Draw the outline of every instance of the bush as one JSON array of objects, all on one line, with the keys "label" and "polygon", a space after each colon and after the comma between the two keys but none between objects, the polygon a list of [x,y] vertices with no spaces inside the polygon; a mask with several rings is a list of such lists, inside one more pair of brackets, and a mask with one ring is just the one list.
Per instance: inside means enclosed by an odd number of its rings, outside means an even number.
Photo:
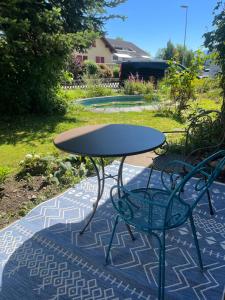
[{"label": "bush", "polygon": [[55,1],[8,0],[1,2],[0,43],[0,80],[1,84],[0,107],[0,111],[1,115],[12,115],[36,113],[42,114],[52,112],[58,109],[62,112],[62,103],[57,104],[58,100],[56,96],[60,82],[62,73],[66,66],[66,62],[70,53],[74,49],[77,51],[82,52],[90,47],[92,42],[101,34],[106,20],[119,16],[113,15],[108,15],[105,11],[109,8],[113,8],[120,4],[121,1],[115,0],[110,1],[106,0],[91,1],[89,0],[77,1],[79,0]]},{"label": "bush", "polygon": [[157,85],[157,92],[159,97],[161,101],[167,101],[169,99],[170,95],[170,88],[167,84],[166,80],[164,79],[160,81],[159,81]]},{"label": "bush", "polygon": [[179,116],[188,106],[188,103],[191,99],[194,100],[196,99],[195,94],[194,84],[194,80],[197,76],[202,68],[205,56],[201,51],[196,51],[195,55],[190,64],[189,68],[185,68],[184,70],[180,70],[180,67],[173,61],[169,61],[169,67],[167,71],[167,75],[165,80],[166,84],[170,87],[170,99],[174,102],[175,106],[176,112]]},{"label": "bush", "polygon": [[208,77],[206,78],[197,79],[197,77],[193,82],[195,90],[198,93],[205,93],[209,91],[213,90],[217,88],[219,88],[219,80],[217,76],[217,78],[213,78]]},{"label": "bush", "polygon": [[113,69],[113,77],[115,78],[119,78],[120,69],[119,66],[115,66]]},{"label": "bush", "polygon": [[156,102],[160,101],[160,96],[155,92],[153,93],[144,95],[144,100],[145,98],[146,102],[152,102],[152,101]]},{"label": "bush", "polygon": [[69,72],[73,74],[73,78],[76,80],[80,79],[83,75],[84,71],[84,64],[77,58],[77,54],[73,53],[72,53],[69,58],[67,63],[67,67],[66,67]]},{"label": "bush", "polygon": [[112,78],[113,74],[112,70],[105,64],[98,64],[99,72],[100,77],[105,78]]},{"label": "bush", "polygon": [[154,91],[154,86],[152,82],[145,82],[140,80],[133,77],[132,76],[129,80],[125,81],[124,88],[124,94],[131,95],[141,94],[146,95],[146,94],[153,95]]},{"label": "bush", "polygon": [[84,73],[85,71],[86,75],[90,76],[93,75],[97,75],[99,73],[99,69],[97,63],[94,63],[96,62],[90,60],[86,60],[85,62],[84,60]]},{"label": "bush", "polygon": [[93,97],[108,96],[115,94],[114,93],[112,89],[100,86],[91,86],[93,87],[89,87],[86,91],[86,97],[91,97],[89,98]]},{"label": "bush", "polygon": [[90,77],[86,75],[87,76],[83,76],[83,80],[87,86],[86,93],[86,97],[92,97],[105,96],[109,96],[114,94],[113,90],[109,88],[104,87],[101,78],[97,75]]},{"label": "bush", "polygon": [[27,154],[24,159],[20,163],[20,168],[21,166],[20,172],[19,172],[21,176],[29,174],[29,175],[34,176],[42,175],[46,175],[48,174],[48,170],[52,169],[54,164],[54,157],[41,157],[40,155],[34,154]]},{"label": "bush", "polygon": [[10,172],[10,170],[9,169],[4,167],[0,167],[0,184],[3,184]]},{"label": "bush", "polygon": [[64,71],[61,77],[61,82],[63,83],[70,84],[72,83],[74,78],[73,79],[73,75],[72,73],[68,71]]},{"label": "bush", "polygon": [[20,163],[20,170],[18,174],[19,177],[26,178],[32,176],[43,176],[47,184],[68,185],[76,183],[83,177],[87,175],[88,171],[84,162],[83,163],[80,156],[70,155],[66,157],[60,158],[56,156],[46,156],[42,157],[36,154],[27,154],[24,159]]}]

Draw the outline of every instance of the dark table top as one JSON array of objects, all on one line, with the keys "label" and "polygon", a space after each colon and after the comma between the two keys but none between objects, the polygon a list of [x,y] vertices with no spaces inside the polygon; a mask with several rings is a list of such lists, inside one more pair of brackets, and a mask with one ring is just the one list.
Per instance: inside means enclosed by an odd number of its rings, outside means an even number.
[{"label": "dark table top", "polygon": [[161,132],[155,129],[148,127],[123,124],[108,124],[104,125],[96,125],[77,128],[67,131],[57,136],[54,141],[55,146],[62,150],[70,153],[93,157],[118,157],[134,155],[154,150],[163,144],[165,140],[165,135]]}]

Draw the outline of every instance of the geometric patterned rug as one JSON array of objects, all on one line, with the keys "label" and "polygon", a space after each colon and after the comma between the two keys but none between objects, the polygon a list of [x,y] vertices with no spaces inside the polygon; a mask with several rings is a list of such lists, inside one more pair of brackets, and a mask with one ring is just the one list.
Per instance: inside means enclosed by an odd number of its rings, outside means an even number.
[{"label": "geometric patterned rug", "polygon": [[[106,181],[105,191],[96,214],[87,231],[81,237],[79,234],[96,198],[96,178],[91,176],[62,194],[41,204],[35,208],[25,217],[0,231],[0,274],[1,282],[0,299],[8,300],[55,299],[60,300],[64,299],[89,300],[112,299],[117,300],[134,299],[146,300],[157,299],[158,245],[154,238],[135,232],[136,240],[131,240],[125,227],[122,223],[118,225],[111,252],[110,264],[105,267],[104,262],[107,247],[111,235],[114,218],[114,213],[109,196],[109,191],[114,182],[111,178]],[[215,214],[210,216],[206,199],[202,199],[194,212],[194,219],[196,227],[204,265],[204,272],[200,271],[197,262],[196,252],[190,228],[188,223],[176,229],[169,231],[166,237],[166,280],[165,299],[198,299],[219,300],[223,299],[225,282],[225,185],[214,182],[211,192]],[[144,168],[124,164],[123,177],[125,184],[135,188],[146,185],[149,170]],[[118,167],[118,162],[114,162],[106,168],[112,174],[117,173]],[[152,185],[159,185],[159,174],[156,170],[152,177]],[[193,197],[190,191],[189,197]]]}]

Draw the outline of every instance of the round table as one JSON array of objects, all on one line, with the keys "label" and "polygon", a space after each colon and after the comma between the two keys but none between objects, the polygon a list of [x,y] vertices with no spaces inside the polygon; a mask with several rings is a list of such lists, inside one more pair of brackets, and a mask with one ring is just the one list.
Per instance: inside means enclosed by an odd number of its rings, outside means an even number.
[{"label": "round table", "polygon": [[[105,178],[113,178],[117,177],[118,186],[123,185],[122,180],[122,170],[124,161],[127,155],[128,156],[144,153],[155,149],[161,146],[165,141],[165,135],[161,132],[155,129],[149,127],[124,124],[107,124],[105,125],[95,125],[76,128],[65,132],[57,136],[54,141],[55,146],[61,150],[71,153],[80,155],[84,157],[89,157],[93,164],[97,175],[98,183],[98,190],[97,199],[94,205],[92,214],[85,226],[80,233],[82,234],[86,229],[90,223],[95,213],[104,190]],[[122,157],[119,168],[118,175],[114,176],[105,173],[103,157]],[[101,164],[100,168],[103,173],[101,175],[99,169],[93,158],[94,157],[100,158]]]}]

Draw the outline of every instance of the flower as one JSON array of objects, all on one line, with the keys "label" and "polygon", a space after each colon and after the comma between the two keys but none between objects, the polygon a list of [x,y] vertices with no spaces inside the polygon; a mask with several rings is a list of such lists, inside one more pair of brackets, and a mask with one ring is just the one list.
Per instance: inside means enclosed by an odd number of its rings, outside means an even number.
[{"label": "flower", "polygon": [[32,159],[33,157],[33,155],[32,154],[28,154],[24,157],[27,159]]}]

